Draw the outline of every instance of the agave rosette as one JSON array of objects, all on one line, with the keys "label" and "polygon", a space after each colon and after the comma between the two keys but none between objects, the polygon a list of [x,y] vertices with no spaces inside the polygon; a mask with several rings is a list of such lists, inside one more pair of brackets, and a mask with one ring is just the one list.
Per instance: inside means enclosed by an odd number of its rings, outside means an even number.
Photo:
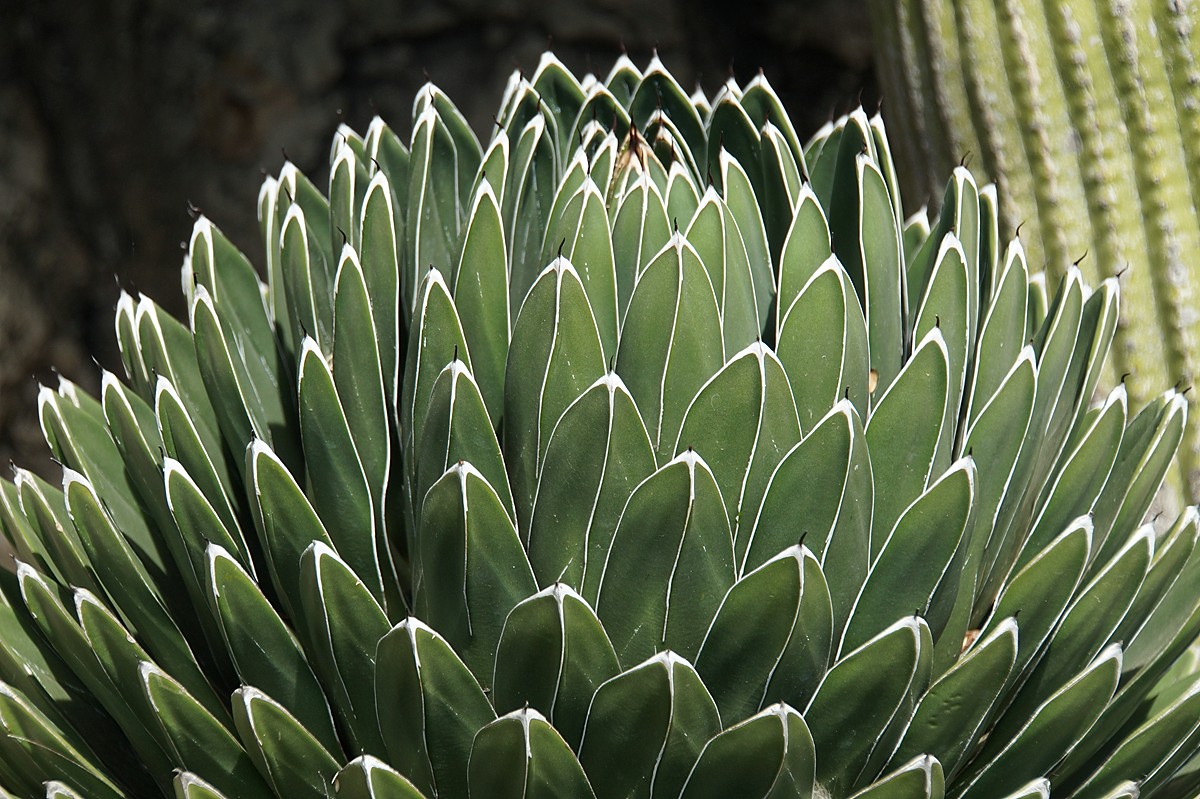
[{"label": "agave rosette", "polygon": [[99,401],[67,384],[41,392],[41,426],[65,473],[61,488],[24,471],[0,485],[0,518],[20,561],[0,584],[0,784],[11,796],[364,797],[1115,797],[1192,795],[1200,745],[1200,558],[1195,508],[1158,530],[1144,519],[1184,432],[1187,403],[1172,390],[1135,412],[1122,386],[1092,401],[1118,319],[1115,280],[1089,290],[1073,270],[1053,293],[1028,268],[1019,242],[999,244],[995,192],[955,169],[936,224],[904,219],[882,120],[855,110],[803,145],[765,78],[689,97],[655,58],[644,72],[623,57],[605,80],[577,79],[549,55],[532,76],[512,76],[491,140],[483,147],[448,98],[431,85],[418,95],[409,145],[377,118],[363,137],[343,126],[334,138],[327,198],[290,163],[260,193],[266,281],[206,218],[196,223],[183,273],[191,314],[184,325],[144,297],[121,296],[115,325],[127,376],[105,375]]}]

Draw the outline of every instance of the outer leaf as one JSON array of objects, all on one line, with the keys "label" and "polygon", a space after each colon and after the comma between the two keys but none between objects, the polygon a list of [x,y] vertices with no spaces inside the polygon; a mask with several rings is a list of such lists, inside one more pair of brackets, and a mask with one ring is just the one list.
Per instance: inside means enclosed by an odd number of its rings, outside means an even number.
[{"label": "outer leaf", "polygon": [[326,545],[315,541],[303,554],[300,566],[303,616],[307,622],[307,655],[325,690],[343,729],[349,734],[352,751],[384,752],[379,730],[375,692],[376,644],[389,630],[389,620],[357,575]]},{"label": "outer leaf", "polygon": [[732,586],[735,574],[732,541],[719,488],[703,459],[688,450],[650,476],[633,492],[618,525],[600,582],[597,612],[607,630],[622,664],[633,664],[667,647],[693,657],[724,593]]},{"label": "outer leaf", "polygon": [[562,583],[557,583],[521,602],[509,613],[498,645],[492,695],[493,705],[502,710],[527,706],[545,708],[559,733],[572,745],[577,745],[582,734],[589,704],[598,686],[618,674],[620,669],[612,644],[592,609],[580,595]]},{"label": "outer leaf", "polygon": [[433,384],[426,415],[423,420],[416,451],[416,487],[414,496],[416,507],[420,508],[430,487],[456,462],[467,461],[477,468],[495,489],[511,519],[517,519],[502,453],[478,384],[462,361],[454,360],[445,367]]},{"label": "outer leaf", "polygon": [[951,468],[904,512],[873,563],[849,617],[840,646],[842,652],[858,648],[893,621],[898,609],[910,606],[926,620],[935,639],[939,638],[947,622],[956,597],[965,550],[974,526],[975,471],[973,461],[964,459]]},{"label": "outer leaf", "polygon": [[271,693],[324,748],[332,752],[340,752],[340,746],[326,699],[299,643],[251,578],[224,549],[210,544],[207,553],[208,559],[207,580],[212,609],[219,621],[224,638],[242,683]]},{"label": "outer leaf", "polygon": [[315,511],[284,465],[267,445],[256,438],[247,449],[247,490],[256,500],[255,521],[272,581],[285,608],[292,617],[298,611],[300,595],[298,566],[301,554],[314,541],[319,541],[333,549],[333,544]]},{"label": "outer leaf", "polygon": [[1018,630],[1015,620],[1007,619],[969,651],[948,671],[937,679],[922,698],[898,748],[892,758],[894,765],[929,752],[951,776],[955,774],[977,740],[983,735],[1016,665]]},{"label": "outer leaf", "polygon": [[796,298],[786,309],[782,309],[777,347],[780,361],[789,378],[803,429],[809,429],[842,397],[852,400],[861,417],[867,413],[869,393],[869,362],[865,320],[848,276],[835,257],[831,257],[817,268],[808,282],[799,289]]},{"label": "outer leaf", "polygon": [[467,221],[462,243],[462,250],[450,283],[455,305],[460,312],[465,340],[473,355],[474,372],[493,423],[498,424],[503,410],[505,369],[511,327],[506,244],[498,199],[486,177],[480,183]]},{"label": "outer leaf", "polygon": [[878,555],[891,529],[906,507],[924,491],[932,478],[935,459],[945,423],[949,392],[947,349],[941,333],[936,328],[926,335],[875,407],[866,429],[866,440],[871,453],[872,467],[876,485],[872,543],[873,556]]},{"label": "outer leaf", "polygon": [[407,779],[382,761],[369,755],[363,755],[349,762],[337,775],[334,780],[334,791],[340,799],[425,799],[424,795]]},{"label": "outer leaf", "polygon": [[751,718],[730,727],[713,738],[706,744],[680,795],[680,799],[717,799],[734,795],[751,799],[781,799],[785,797],[811,798],[814,784],[816,755],[811,734],[799,713],[785,703],[770,706]]},{"label": "outer leaf", "polygon": [[872,469],[861,422],[850,401],[842,400],[785,456],[772,476],[741,567],[743,572],[756,567],[801,537],[816,555],[829,579],[835,616],[835,633],[839,636],[866,575],[871,558],[871,521],[873,498]]},{"label": "outer leaf", "polygon": [[945,795],[945,779],[943,769],[938,759],[930,755],[920,755],[881,778],[871,785],[854,795],[851,799],[939,799]]},{"label": "outer leaf", "polygon": [[1021,674],[1057,626],[1081,581],[1090,552],[1092,529],[1089,518],[1078,519],[1012,578],[1001,592],[990,617],[981,634],[986,635],[1006,619],[1020,616],[1021,637],[1014,674]]},{"label": "outer leaf", "polygon": [[305,460],[311,487],[309,492],[314,508],[338,549],[357,572],[364,577],[377,599],[383,601],[383,570],[379,561],[375,511],[371,488],[360,457],[329,366],[311,338],[303,340],[299,368],[299,413]]},{"label": "outer leaf", "polygon": [[1015,789],[1027,780],[1046,773],[1062,758],[1095,721],[1116,690],[1121,664],[1120,645],[1114,644],[1106,649],[1083,671],[1065,684],[1042,704],[1015,735],[991,738],[963,778],[964,790],[981,792],[980,795],[999,795]]},{"label": "outer leaf", "polygon": [[922,647],[929,641],[927,628],[919,618],[910,617],[898,621],[859,649],[847,655],[828,671],[804,714],[813,735],[817,751],[823,753],[817,764],[817,782],[835,795],[848,793],[862,777],[866,762],[889,728],[908,723],[904,708],[912,695],[919,695],[929,680],[927,654]]},{"label": "outer leaf", "polygon": [[516,322],[506,370],[504,443],[505,460],[510,469],[519,527],[525,531],[532,513],[538,472],[554,427],[567,407],[605,372],[603,347],[584,288],[573,266],[560,257],[543,271],[529,292]]},{"label": "outer leaf", "polygon": [[162,733],[172,744],[178,767],[192,771],[208,780],[230,799],[257,799],[271,796],[272,792],[263,781],[246,753],[231,733],[201,707],[172,679],[152,664],[144,663],[140,670],[142,689],[151,707],[157,711]]},{"label": "outer leaf", "polygon": [[562,737],[537,710],[526,708],[501,717],[481,729],[473,742],[468,769],[468,786],[472,795],[516,799],[554,799],[567,796],[585,799],[595,796],[579,763]]},{"label": "outer leaf", "polygon": [[697,760],[704,743],[720,731],[718,712],[707,690],[689,663],[668,650],[604,683],[597,691],[592,702],[578,756],[599,799],[636,795],[652,797],[676,797]]},{"label": "outer leaf", "polygon": [[756,342],[734,357],[703,386],[687,410],[679,435],[676,452],[694,449],[713,464],[714,473],[734,534],[735,555],[740,562],[748,547],[753,521],[772,474],[783,455],[800,441],[800,429],[787,378],[780,363],[765,345]]},{"label": "outer leaf", "polygon": [[427,795],[466,796],[467,765],[471,743],[477,731],[496,717],[477,681],[443,638],[417,619],[408,619],[397,626],[380,641],[377,658],[376,686],[381,731],[391,762]]},{"label": "outer leaf", "polygon": [[800,706],[806,705],[829,666],[832,647],[833,623],[829,589],[814,555],[803,546],[792,546],[738,581],[724,597],[696,657],[696,668],[714,693],[723,719],[746,719],[773,701]]},{"label": "outer leaf", "polygon": [[271,785],[277,796],[325,798],[340,764],[311,732],[281,705],[256,688],[245,686],[234,692],[232,703],[234,719],[239,736],[258,769]]},{"label": "outer leaf", "polygon": [[651,262],[640,277],[626,313],[617,360],[617,369],[637,404],[646,423],[657,454],[662,459],[672,452],[688,405],[705,382],[724,365],[724,357],[719,310],[710,280],[695,251],[682,236],[676,235]]},{"label": "outer leaf", "polygon": [[425,501],[415,559],[413,595],[414,611],[442,632],[478,675],[487,675],[492,671],[496,647],[507,614],[518,602],[536,591],[534,575],[506,510],[489,482],[469,463],[459,462],[431,487]]},{"label": "outer leaf", "polygon": [[527,545],[530,560],[541,586],[557,580],[579,587],[588,601],[595,602],[604,565],[623,508],[632,490],[655,470],[654,451],[638,409],[620,377],[610,372],[591,386],[562,415],[552,434],[541,469]]}]

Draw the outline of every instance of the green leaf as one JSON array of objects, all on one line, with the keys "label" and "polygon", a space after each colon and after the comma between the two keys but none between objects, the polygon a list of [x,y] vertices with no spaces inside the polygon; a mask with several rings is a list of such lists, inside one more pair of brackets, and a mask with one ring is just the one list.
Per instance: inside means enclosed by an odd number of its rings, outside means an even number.
[{"label": "green leaf", "polygon": [[232,705],[234,720],[239,737],[259,771],[270,784],[276,796],[326,798],[340,764],[314,736],[312,732],[283,706],[255,687],[245,686],[233,692]]},{"label": "green leaf", "polygon": [[482,728],[474,739],[468,766],[468,789],[474,795],[507,799],[554,799],[568,796],[583,799],[595,796],[581,766],[566,743],[553,726],[536,710],[525,708],[501,717]]},{"label": "green leaf", "polygon": [[592,702],[579,752],[579,759],[598,797],[648,796],[654,799],[677,796],[705,743],[720,731],[721,725],[716,706],[698,675],[687,661],[669,650],[663,652],[609,680],[598,689]]},{"label": "green leaf", "polygon": [[1105,648],[1083,671],[1064,684],[1040,705],[1026,723],[1009,735],[992,735],[960,780],[965,791],[976,792],[981,796],[1001,795],[1050,770],[1092,725],[1115,692],[1121,668],[1121,649],[1117,643]]},{"label": "green leaf", "polygon": [[935,681],[922,698],[891,762],[897,764],[925,753],[932,754],[949,774],[955,775],[976,743],[987,731],[987,724],[996,710],[1017,662],[1018,626],[1014,619],[1009,618],[995,626],[993,630],[959,658],[955,665]]},{"label": "green leaf", "polygon": [[[879,388],[886,391],[903,367],[903,312],[907,293],[900,247],[900,230],[884,178],[870,155],[861,151],[853,155],[854,185],[836,184],[829,209],[833,250],[845,266],[858,292],[867,325],[872,367],[877,373]],[[842,141],[841,154],[847,154],[847,141]]]},{"label": "green leaf", "polygon": [[[356,249],[361,247],[359,222],[368,176],[363,164],[365,153],[362,140],[343,122],[334,134],[330,157],[331,162],[328,195],[330,202],[330,221],[331,233],[338,230],[344,237],[344,244]],[[336,245],[331,254],[336,261]]]},{"label": "green leaf", "polygon": [[866,427],[866,441],[870,450],[876,497],[872,527],[872,554],[877,557],[896,521],[907,507],[926,489],[934,475],[935,460],[945,424],[949,393],[947,349],[941,333],[936,327],[924,337],[900,372],[890,384],[883,395],[876,404]]},{"label": "green leaf", "polygon": [[1079,593],[1065,612],[1044,654],[997,725],[996,733],[1014,732],[1016,725],[1031,717],[1031,713],[1070,677],[1086,666],[1111,639],[1112,634],[1125,616],[1145,578],[1154,546],[1154,534],[1151,528],[1145,528],[1130,539],[1123,549],[1114,556]]},{"label": "green leaf", "polygon": [[676,235],[645,269],[631,298],[624,322],[616,367],[640,410],[659,458],[664,460],[672,453],[687,407],[699,390],[724,364],[720,316],[711,282],[695,251],[682,236]]},{"label": "green leaf", "polygon": [[615,652],[604,629],[586,600],[567,585],[556,583],[518,604],[507,616],[497,649],[492,699],[494,706],[501,710],[526,706],[542,708],[569,744],[577,745],[582,734],[590,702],[598,686],[620,672]]},{"label": "green leaf", "polygon": [[945,779],[943,769],[938,759],[930,755],[920,755],[853,795],[852,799],[942,799],[945,794]]},{"label": "green leaf", "polygon": [[856,649],[893,622],[899,609],[910,607],[925,620],[935,641],[939,638],[948,621],[956,596],[966,547],[974,528],[975,470],[973,460],[960,460],[905,510],[879,551],[851,611],[840,646],[840,651],[847,652]]},{"label": "green leaf", "polygon": [[[105,591],[149,652],[193,692],[212,707],[219,707],[220,703],[212,693],[206,677],[176,620],[194,620],[195,611],[186,597],[174,592],[169,598],[176,601],[168,605],[168,597],[159,590],[145,566],[118,531],[104,509],[92,485],[81,475],[69,469],[64,472],[64,490],[72,519],[94,568],[102,578]],[[199,629],[189,624],[186,630],[199,640]]]},{"label": "green leaf", "polygon": [[363,582],[333,550],[319,542],[314,542],[303,554],[300,565],[301,602],[306,628],[306,655],[318,677],[343,729],[349,736],[351,751],[366,751],[382,754],[384,750],[380,737],[375,694],[376,644],[390,629],[388,619]]},{"label": "green leaf", "polygon": [[417,619],[411,618],[394,627],[380,642],[377,655],[376,687],[381,732],[391,763],[427,795],[466,796],[467,767],[471,744],[477,732],[496,717],[483,691],[472,674],[442,637]]},{"label": "green leaf", "polygon": [[980,530],[990,531],[979,573],[981,585],[992,566],[1015,542],[1005,537],[1004,532],[995,526],[997,514],[1016,469],[1032,414],[1036,390],[1037,368],[1032,347],[1026,347],[997,390],[978,413],[967,429],[961,451],[973,455],[976,450],[982,455],[976,461],[978,478],[977,493],[977,517]]},{"label": "green leaf", "polygon": [[425,499],[414,559],[413,612],[436,627],[478,675],[488,675],[493,667],[496,647],[506,616],[517,603],[537,590],[535,579],[512,522],[499,497],[483,475],[469,463],[459,462],[431,487]]},{"label": "green leaf", "polygon": [[693,449],[710,462],[734,533],[735,554],[740,562],[747,549],[754,519],[772,474],[782,458],[800,439],[800,429],[787,377],[771,350],[761,343],[754,343],[734,357],[702,387],[687,410],[676,446],[676,453]]},{"label": "green leaf", "polygon": [[206,288],[221,321],[224,334],[237,358],[235,364],[247,393],[260,403],[269,426],[284,424],[282,365],[272,326],[263,299],[264,288],[246,257],[205,217],[201,216],[195,223],[189,247],[191,273],[197,286]]},{"label": "green leaf", "polygon": [[547,128],[547,121],[554,118],[537,114],[522,128],[512,155],[504,200],[504,218],[509,229],[508,241],[510,256],[510,307],[519,308],[545,265],[541,257],[542,240],[549,221],[548,213],[553,201],[550,195],[558,173],[553,130]]},{"label": "green leaf", "polygon": [[[402,354],[399,343],[400,305],[400,285],[403,268],[400,262],[404,246],[402,230],[398,230],[396,219],[403,216],[396,208],[392,190],[401,187],[407,188],[407,181],[395,184],[385,167],[370,180],[363,203],[360,226],[360,268],[362,284],[365,288],[372,322],[375,328],[374,344],[379,358],[379,367],[389,406],[394,405],[400,377],[399,365]],[[338,315],[351,314],[349,310],[338,312],[338,296],[349,290],[354,305],[359,304],[357,279],[348,289],[341,287],[343,277],[339,274],[335,287],[334,339],[337,347]],[[357,330],[364,320],[359,311],[353,321]],[[347,308],[352,307],[351,300],[341,300]],[[357,353],[353,356],[356,360],[366,357]],[[357,271],[353,276],[359,278]]]},{"label": "green leaf", "polygon": [[65,500],[62,492],[27,470],[15,469],[15,482],[22,514],[27,520],[49,556],[56,579],[61,582],[91,590],[98,595],[104,595],[104,591],[94,579],[94,571],[67,512]]},{"label": "green leaf", "polygon": [[584,288],[574,267],[566,259],[558,258],[541,273],[522,306],[515,325],[506,368],[503,453],[510,469],[519,528],[526,531],[532,513],[538,473],[554,427],[565,410],[606,371],[602,345]]},{"label": "green leaf", "polygon": [[320,541],[333,549],[333,543],[312,506],[287,469],[271,449],[256,438],[247,449],[247,491],[256,501],[255,522],[266,559],[271,581],[288,615],[294,617],[300,605],[299,575],[298,570],[301,554],[314,541]]},{"label": "green leaf", "polygon": [[811,734],[799,713],[786,704],[779,703],[721,732],[706,744],[680,795],[680,799],[715,799],[732,796],[768,799],[811,795],[814,787],[816,754]]},{"label": "green leaf", "polygon": [[678,219],[689,220],[693,218],[700,204],[700,200],[693,175],[678,161],[673,161],[669,168],[667,187],[665,193],[666,215],[668,219]]},{"label": "green leaf", "polygon": [[419,517],[421,497],[416,495],[416,475],[415,452],[435,381],[445,366],[455,360],[461,360],[470,368],[472,363],[460,318],[441,272],[430,269],[421,284],[405,361],[405,374],[397,413],[402,444],[410,522]]},{"label": "green leaf", "polygon": [[[312,363],[315,380],[309,388],[313,407],[321,409],[317,418],[307,421],[330,425],[333,436],[338,434],[337,417],[342,413],[353,444],[341,458],[323,456],[328,464],[338,464],[349,471],[347,491],[354,487],[353,464],[348,456],[352,451],[360,465],[368,488],[375,521],[374,539],[377,550],[383,550],[380,531],[384,528],[384,507],[391,468],[392,440],[389,417],[393,405],[388,399],[395,376],[395,364],[390,364],[382,372],[377,327],[372,311],[373,299],[358,259],[350,248],[344,248],[335,283],[334,338],[332,357],[332,372],[339,408],[333,404],[333,394],[321,387],[324,358]],[[300,391],[303,396],[303,356],[301,362]],[[301,414],[301,432],[303,436],[306,421]],[[384,557],[375,556],[381,565],[387,562]],[[310,464],[314,461],[306,452],[306,461]],[[327,446],[335,446],[333,438]],[[314,474],[314,490],[318,481]]]},{"label": "green leaf", "polygon": [[179,771],[175,776],[173,782],[175,794],[175,799],[226,799],[225,795],[201,778],[191,772],[185,771]]},{"label": "green leaf", "polygon": [[543,260],[549,262],[553,260],[552,248],[560,248],[558,252],[573,265],[580,280],[594,316],[606,361],[615,355],[618,331],[618,306],[613,243],[603,195],[591,179],[586,179],[566,205],[560,218],[551,220],[551,226],[548,230]]},{"label": "green leaf", "polygon": [[336,387],[333,374],[313,338],[304,338],[299,366],[299,421],[313,507],[339,552],[364,579],[378,600],[383,603],[383,570],[379,561],[375,510],[370,486]]},{"label": "green leaf", "polygon": [[[699,115],[676,79],[664,66],[656,53],[645,69],[628,105],[631,119],[643,130],[654,112],[659,110],[674,122],[680,131],[686,144],[693,154],[704,153],[705,133]],[[606,82],[615,93],[614,81],[619,74],[616,66]],[[637,75],[635,68],[627,73]]]},{"label": "green leaf", "polygon": [[[239,541],[239,550],[247,552],[241,525],[244,511],[240,505],[246,501],[241,487],[240,468],[233,465],[225,447],[219,443],[216,450],[209,450],[202,442],[199,430],[183,398],[166,378],[160,377],[156,386],[155,401],[155,413],[167,455],[178,463],[195,484],[196,489],[210,506],[227,533]],[[234,484],[240,489],[235,492]]]},{"label": "green leaf", "polygon": [[973,423],[987,400],[996,392],[1011,370],[1012,364],[1020,357],[1027,342],[1026,328],[1028,293],[1028,274],[1023,250],[1018,239],[1014,239],[1008,246],[1005,256],[1005,265],[980,330],[975,356],[974,374],[970,397],[968,419]]},{"label": "green leaf", "polygon": [[461,179],[455,143],[446,122],[432,103],[427,103],[415,119],[412,138],[406,225],[408,269],[401,277],[402,317],[415,319],[421,276],[429,268],[447,273],[456,262],[459,227],[459,183]]},{"label": "green leaf", "polygon": [[1044,778],[1038,778],[1030,782],[1005,796],[1004,799],[1049,799],[1051,794],[1050,789],[1050,781]]},{"label": "green leaf", "polygon": [[721,314],[725,352],[738,352],[760,338],[764,327],[759,320],[752,273],[746,249],[736,223],[728,206],[714,187],[710,186],[705,192],[685,234],[686,239],[694,247],[712,282]]},{"label": "green leaf", "polygon": [[672,239],[672,228],[662,196],[648,176],[641,176],[615,203],[610,194],[609,208],[617,207],[612,226],[612,238],[617,283],[618,313],[624,325],[628,325],[628,311],[633,293],[642,273]]},{"label": "green leaf", "polygon": [[767,241],[761,208],[751,181],[742,165],[723,151],[720,160],[720,170],[725,202],[740,234],[746,250],[752,282],[758,328],[760,333],[765,330],[776,288],[774,284],[774,269]]},{"label": "green leaf", "polygon": [[71,383],[63,381],[57,393],[43,387],[39,392],[39,419],[48,442],[61,463],[82,473],[105,499],[108,513],[128,545],[138,552],[146,567],[157,583],[168,585],[178,578],[171,555],[161,538],[153,533],[153,522],[137,497],[120,453],[106,426],[101,406]]},{"label": "green leaf", "polygon": [[0,732],[4,733],[4,749],[19,755],[9,762],[10,767],[16,769],[28,780],[35,783],[57,778],[64,779],[86,791],[86,796],[101,799],[115,799],[124,795],[123,791],[104,774],[101,768],[68,742],[49,720],[19,692],[6,683],[0,682]]},{"label": "green leaf", "polygon": [[851,402],[842,399],[781,461],[770,481],[741,566],[742,574],[758,566],[801,538],[812,549],[829,581],[835,619],[834,634],[839,637],[868,571],[871,560],[871,518],[874,495],[871,464],[862,424]]},{"label": "green leaf", "polygon": [[835,257],[829,257],[797,292],[794,302],[781,312],[777,349],[780,361],[790,380],[802,428],[809,429],[841,398],[851,399],[861,416],[866,414],[869,403],[869,362],[865,320],[848,276]]},{"label": "green leaf", "polygon": [[455,360],[445,367],[434,382],[419,438],[416,459],[417,478],[415,495],[418,510],[429,488],[454,464],[460,461],[471,462],[495,489],[510,518],[515,520],[516,516],[502,454],[479,388],[472,375],[461,361]]},{"label": "green leaf", "polygon": [[833,641],[833,617],[828,585],[813,553],[803,546],[792,546],[737,581],[724,597],[696,657],[696,669],[714,693],[723,719],[744,719],[773,702],[805,706],[830,665]]},{"label": "green leaf", "polygon": [[152,709],[156,711],[162,732],[173,748],[177,767],[194,772],[210,782],[230,799],[258,799],[272,796],[272,792],[262,780],[248,755],[231,733],[206,711],[174,680],[151,663],[143,663],[139,671],[141,687]]},{"label": "green leaf", "polygon": [[[125,653],[110,656],[107,650],[97,648],[81,628],[75,616],[66,609],[68,603],[79,610],[85,602],[97,607],[99,603],[91,593],[77,588],[73,596],[35,572],[28,564],[17,563],[17,572],[21,601],[41,632],[87,689],[120,726],[140,761],[146,764],[152,773],[171,768],[171,761],[151,727],[144,726],[148,713],[145,703],[132,675],[126,673],[124,681],[112,679],[119,669],[114,660]],[[129,641],[127,632],[122,627],[120,640],[127,652],[142,653],[141,648]],[[120,627],[119,623],[111,621],[110,626]]]},{"label": "green leaf", "polygon": [[1091,765],[1096,769],[1078,789],[1076,794],[1082,797],[1107,795],[1106,791],[1117,790],[1128,776],[1138,776],[1143,783],[1152,778],[1161,778],[1160,773],[1185,741],[1192,741],[1195,750],[1195,734],[1200,724],[1200,682],[1193,681],[1190,688],[1167,707],[1138,726],[1101,757],[1093,759]]},{"label": "green leaf", "polygon": [[589,602],[595,602],[606,557],[621,514],[633,489],[655,470],[654,451],[638,409],[620,377],[610,372],[591,386],[563,413],[551,436],[539,478],[527,544],[529,558],[541,586],[558,580],[579,588]]},{"label": "green leaf", "polygon": [[947,363],[947,398],[945,408],[946,417],[943,423],[933,468],[936,473],[945,469],[952,458],[951,453],[966,379],[967,361],[974,332],[974,322],[970,319],[972,286],[968,260],[957,237],[951,231],[942,239],[925,294],[921,298],[916,314],[912,339],[920,341],[934,328],[939,330],[946,345]]},{"label": "green leaf", "polygon": [[878,746],[884,745],[890,730],[906,725],[911,714],[913,697],[921,694],[929,681],[928,662],[929,632],[923,621],[911,616],[898,621],[858,649],[845,656],[828,671],[804,714],[818,750],[822,754],[817,763],[817,781],[834,795],[846,795],[859,783],[876,775],[863,772]]},{"label": "green leaf", "polygon": [[503,411],[505,372],[511,326],[509,297],[507,249],[498,199],[487,178],[481,180],[466,223],[461,252],[451,283],[454,304],[459,311],[465,340],[473,355],[474,372],[493,424],[498,425]]},{"label": "green leaf", "polygon": [[406,778],[382,761],[370,755],[363,755],[349,762],[335,777],[333,785],[335,794],[341,799],[425,799],[424,795]]},{"label": "green leaf", "polygon": [[1092,527],[1089,519],[1085,517],[1075,521],[1010,579],[999,595],[988,621],[980,634],[984,636],[997,629],[997,625],[1009,618],[1020,617],[1020,644],[1014,674],[1022,673],[1058,624],[1082,579],[1091,549]]},{"label": "green leaf", "polygon": [[[255,576],[255,567],[247,544],[239,532],[236,539],[227,529],[193,479],[180,463],[169,457],[164,462],[164,481],[167,500],[176,526],[179,532],[180,544],[187,552],[188,568],[181,567],[195,597],[203,599],[196,604],[207,604],[207,592],[205,588],[205,574],[207,563],[204,547],[210,542],[220,546],[236,558],[242,567]],[[172,530],[168,527],[164,534],[170,535]]]},{"label": "green leaf", "polygon": [[1018,568],[1076,517],[1090,513],[1109,476],[1118,453],[1126,422],[1127,410],[1126,392],[1123,386],[1117,386],[1109,395],[1091,422],[1082,431],[1081,439],[1065,458],[1064,464],[1052,483],[1043,490],[1046,498],[1027,538],[1017,562]]},{"label": "green leaf", "polygon": [[1122,443],[1107,484],[1095,506],[1098,548],[1097,558],[1104,558],[1120,547],[1124,540],[1143,519],[1164,478],[1180,442],[1187,423],[1187,399],[1172,389],[1166,392],[1159,400],[1148,405],[1131,423]]},{"label": "green leaf", "polygon": [[777,301],[777,333],[781,332],[784,316],[803,288],[832,254],[830,235],[824,208],[818,200],[810,184],[806,182],[802,185],[796,198],[794,215],[780,255],[778,296]]},{"label": "green leaf", "polygon": [[305,656],[304,649],[253,580],[224,549],[211,544],[207,550],[207,582],[212,610],[219,621],[224,639],[242,684],[254,686],[272,695],[330,752],[340,752],[340,746],[325,695]]},{"label": "green leaf", "polygon": [[732,540],[717,482],[703,459],[690,449],[657,471],[635,489],[622,514],[602,573],[596,609],[611,639],[621,663],[627,666],[666,648],[693,658],[724,594],[733,585],[735,574]]}]

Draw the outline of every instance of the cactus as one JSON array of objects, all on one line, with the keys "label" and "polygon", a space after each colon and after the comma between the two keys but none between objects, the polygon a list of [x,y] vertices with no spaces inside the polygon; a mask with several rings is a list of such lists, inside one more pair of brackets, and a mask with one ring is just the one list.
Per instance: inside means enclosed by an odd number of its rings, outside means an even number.
[{"label": "cactus", "polygon": [[[967,158],[975,158],[983,177],[994,180],[1005,200],[1000,209],[1003,236],[1019,233],[1030,259],[1056,280],[1077,263],[1091,282],[1117,276],[1122,284],[1123,310],[1106,384],[1124,383],[1137,403],[1167,383],[1186,393],[1194,412],[1198,393],[1190,390],[1200,371],[1200,216],[1200,34],[1196,29],[1200,14],[1194,3],[1150,0],[871,0],[877,61],[890,124],[904,148],[897,167],[909,198],[936,197],[938,174]],[[1200,433],[1194,424],[1186,431],[1172,493],[1194,501],[1200,497]]]}]

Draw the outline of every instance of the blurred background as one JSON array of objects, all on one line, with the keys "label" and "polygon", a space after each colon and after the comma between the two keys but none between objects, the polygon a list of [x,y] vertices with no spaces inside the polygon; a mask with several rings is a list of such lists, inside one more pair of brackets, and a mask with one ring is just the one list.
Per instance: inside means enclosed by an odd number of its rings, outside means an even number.
[{"label": "blurred background", "polygon": [[859,101],[871,109],[878,100],[865,0],[742,0],[734,6],[709,0],[352,0],[340,4],[307,0],[36,0],[0,1],[0,465],[11,460],[49,476],[50,462],[36,419],[37,381],[53,383],[55,371],[95,393],[101,366],[120,372],[111,319],[120,288],[147,293],[180,318],[186,315],[179,286],[180,244],[191,235],[190,206],[200,209],[261,267],[255,200],[264,172],[276,173],[287,155],[321,187],[327,180],[329,142],[340,120],[363,132],[377,112],[407,138],[414,94],[427,79],[445,89],[484,138],[511,70],[535,68],[541,51],[550,48],[579,75],[590,70],[603,77],[623,49],[642,67],[655,49],[687,89],[698,83],[711,96],[731,73],[744,84],[761,68],[783,98],[802,137]]}]

